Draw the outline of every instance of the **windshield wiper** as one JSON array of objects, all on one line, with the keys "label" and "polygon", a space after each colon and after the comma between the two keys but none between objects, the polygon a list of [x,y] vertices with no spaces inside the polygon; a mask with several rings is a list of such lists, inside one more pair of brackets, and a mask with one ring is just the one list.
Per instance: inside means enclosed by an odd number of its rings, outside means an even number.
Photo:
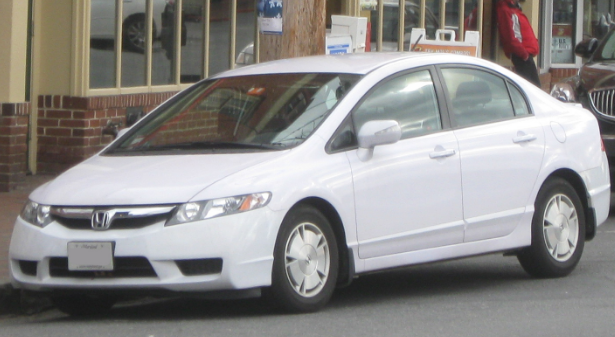
[{"label": "windshield wiper", "polygon": [[180,151],[185,150],[225,150],[229,149],[231,150],[238,149],[261,150],[280,150],[279,146],[263,144],[246,143],[213,141],[202,141],[198,142],[190,142],[171,144],[159,145],[134,149],[132,150],[141,152],[156,151],[171,151],[176,150]]}]

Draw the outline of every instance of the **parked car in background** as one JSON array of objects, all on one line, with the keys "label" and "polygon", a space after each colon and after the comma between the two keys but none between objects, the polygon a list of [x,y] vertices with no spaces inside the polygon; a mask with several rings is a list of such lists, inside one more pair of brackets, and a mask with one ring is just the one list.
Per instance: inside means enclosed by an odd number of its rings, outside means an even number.
[{"label": "parked car in background", "polygon": [[562,101],[579,103],[592,112],[598,120],[603,142],[611,167],[611,179],[615,178],[615,30],[610,30],[605,37],[600,40],[593,38],[582,41],[575,48],[575,54],[587,59],[586,63],[580,68],[577,75],[563,80],[552,87],[551,95]]},{"label": "parked car in background", "polygon": [[[145,47],[145,38],[147,34],[146,29],[147,25],[146,18],[146,0],[123,0],[122,34],[123,44],[126,49],[139,52],[143,52]],[[115,25],[116,13],[116,2],[113,0],[91,0],[91,20],[90,35],[92,39],[115,39],[116,23]],[[162,14],[165,10],[167,4],[167,0],[153,0],[153,38],[158,40],[162,31]]]},{"label": "parked car in background", "polygon": [[236,58],[235,63],[235,68],[237,68],[249,65],[254,64],[254,44],[250,43],[241,50]]},{"label": "parked car in background", "polygon": [[403,53],[328,55],[287,59],[231,70],[202,81],[174,96],[121,134],[107,148],[32,192],[15,224],[8,255],[13,287],[47,293],[59,309],[74,316],[108,311],[122,294],[155,293],[249,296],[263,295],[290,312],[313,312],[327,304],[336,286],[348,284],[358,275],[410,265],[498,252],[516,255],[524,269],[534,277],[560,277],[571,273],[581,258],[585,242],[595,236],[599,225],[608,218],[611,182],[595,116],[583,108],[558,101],[510,71],[485,60],[453,54]]}]

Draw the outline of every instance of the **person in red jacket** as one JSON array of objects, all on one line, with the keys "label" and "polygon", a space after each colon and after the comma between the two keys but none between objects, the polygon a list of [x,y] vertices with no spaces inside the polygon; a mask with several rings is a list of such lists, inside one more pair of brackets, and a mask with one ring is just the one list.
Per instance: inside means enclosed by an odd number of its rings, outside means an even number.
[{"label": "person in red jacket", "polygon": [[527,18],[523,13],[518,0],[499,0],[496,6],[500,39],[506,56],[511,59],[515,69],[515,72],[529,81],[540,87],[540,82],[536,66],[534,62],[533,57],[537,55],[539,51],[538,41]]}]

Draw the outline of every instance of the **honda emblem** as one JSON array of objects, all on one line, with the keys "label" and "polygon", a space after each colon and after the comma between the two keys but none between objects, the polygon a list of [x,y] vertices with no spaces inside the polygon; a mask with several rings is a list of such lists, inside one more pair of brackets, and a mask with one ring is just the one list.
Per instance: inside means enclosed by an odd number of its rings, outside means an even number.
[{"label": "honda emblem", "polygon": [[109,229],[110,226],[112,221],[113,215],[113,213],[109,211],[96,211],[92,213],[91,221],[91,225],[94,230],[105,230]]}]

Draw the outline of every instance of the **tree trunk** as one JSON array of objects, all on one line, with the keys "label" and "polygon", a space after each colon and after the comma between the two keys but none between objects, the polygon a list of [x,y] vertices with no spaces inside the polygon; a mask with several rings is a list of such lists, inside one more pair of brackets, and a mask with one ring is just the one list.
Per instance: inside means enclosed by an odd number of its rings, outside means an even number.
[{"label": "tree trunk", "polygon": [[282,35],[274,35],[260,34],[260,44],[259,48],[260,56],[260,62],[303,56],[325,54],[325,15],[326,11],[325,4],[325,0],[283,0],[283,31]]}]

